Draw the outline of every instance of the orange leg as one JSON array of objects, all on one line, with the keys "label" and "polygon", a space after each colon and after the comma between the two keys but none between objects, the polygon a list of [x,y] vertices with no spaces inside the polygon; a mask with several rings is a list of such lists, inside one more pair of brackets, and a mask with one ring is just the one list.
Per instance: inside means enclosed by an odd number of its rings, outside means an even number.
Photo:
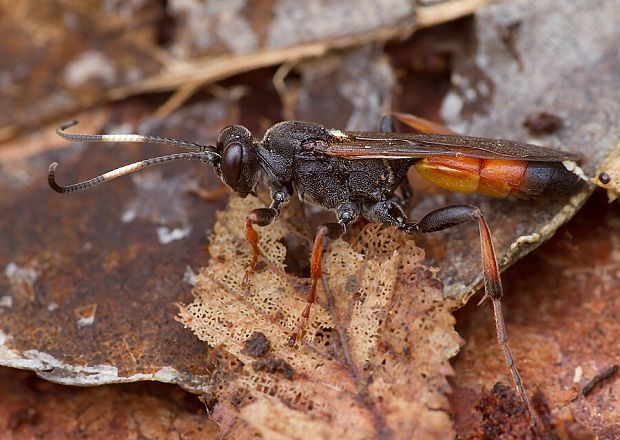
[{"label": "orange leg", "polygon": [[310,263],[311,269],[311,287],[306,306],[298,319],[296,326],[288,341],[288,345],[292,347],[300,340],[304,333],[304,329],[306,324],[309,319],[312,307],[316,300],[317,285],[322,275],[322,260],[325,238],[335,239],[340,237],[346,233],[348,224],[357,216],[347,215],[345,219],[341,217],[339,223],[328,223],[320,226],[315,237]]},{"label": "orange leg", "polygon": [[435,210],[428,214],[418,223],[406,223],[399,227],[409,233],[427,233],[446,229],[470,221],[478,221],[481,245],[483,275],[485,291],[485,297],[491,298],[492,302],[496,326],[497,339],[520,397],[528,409],[534,428],[539,431],[541,425],[537,413],[531,405],[518,370],[511,350],[509,346],[501,304],[501,299],[503,295],[503,290],[495,252],[489,228],[479,208],[468,205],[457,205]]},{"label": "orange leg", "polygon": [[272,189],[272,202],[269,208],[261,208],[252,210],[246,217],[245,228],[246,239],[252,248],[252,257],[246,269],[243,281],[243,286],[247,286],[254,271],[260,254],[260,250],[258,246],[259,235],[252,225],[266,226],[272,223],[279,215],[281,206],[285,204],[288,199],[289,195],[285,190],[276,187]]},{"label": "orange leg", "polygon": [[388,131],[395,131],[393,122],[388,120],[393,118],[411,128],[418,133],[427,134],[448,134],[450,135],[457,134],[448,128],[422,118],[410,114],[402,113],[392,113],[389,115],[384,116],[384,118],[389,118],[382,122],[382,129],[390,124],[392,129]]},{"label": "orange leg", "polygon": [[311,287],[306,306],[298,319],[295,329],[289,338],[288,345],[292,347],[303,335],[305,326],[309,318],[312,307],[316,300],[316,293],[318,281],[322,275],[321,264],[323,252],[324,241],[327,230],[327,226],[323,225],[319,229],[316,235],[313,248],[310,265],[311,265]]},{"label": "orange leg", "polygon": [[242,285],[247,286],[254,271],[260,254],[258,243],[259,235],[253,227],[254,223],[259,226],[266,226],[272,222],[278,215],[278,210],[274,208],[262,208],[252,210],[246,217],[245,227],[246,239],[249,243],[252,249],[252,257],[246,269]]}]

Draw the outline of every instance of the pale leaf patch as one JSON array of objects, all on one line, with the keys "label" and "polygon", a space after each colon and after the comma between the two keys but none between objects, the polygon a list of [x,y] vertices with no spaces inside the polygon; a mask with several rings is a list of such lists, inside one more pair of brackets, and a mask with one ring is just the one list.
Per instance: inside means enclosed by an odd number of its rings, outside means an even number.
[{"label": "pale leaf patch", "polygon": [[[424,253],[404,234],[391,228],[368,224],[347,240],[329,242],[322,263],[329,292],[321,286],[304,338],[297,348],[288,347],[287,340],[305,304],[310,281],[286,273],[284,237],[291,233],[303,237],[298,215],[291,205],[270,227],[258,228],[265,266],[254,274],[250,288],[244,290],[241,283],[251,252],[244,239],[244,219],[250,209],[261,206],[259,201],[250,198],[232,200],[227,210],[219,214],[209,251],[212,257],[208,266],[200,271],[194,291],[195,302],[181,308],[179,320],[210,346],[223,350],[227,354],[214,380],[212,400],[217,401],[213,418],[229,427],[239,422],[249,429],[222,431],[225,437],[256,431],[266,438],[367,439],[389,434],[389,438],[418,439],[450,438],[455,434],[447,411],[449,386],[445,377],[453,373],[448,361],[459,349],[460,339],[453,328],[454,320],[442,296],[441,285],[433,269],[423,265]],[[244,344],[256,332],[262,333],[270,343],[269,352],[256,358]]]}]

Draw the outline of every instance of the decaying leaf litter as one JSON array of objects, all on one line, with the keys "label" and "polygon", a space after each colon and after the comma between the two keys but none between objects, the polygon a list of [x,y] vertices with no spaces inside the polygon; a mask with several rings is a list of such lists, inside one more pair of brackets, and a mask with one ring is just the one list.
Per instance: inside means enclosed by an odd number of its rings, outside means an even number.
[{"label": "decaying leaf litter", "polygon": [[[96,351],[97,355],[90,359],[88,357],[88,353],[83,353],[79,359],[86,359],[87,366],[97,364],[103,360],[106,363],[113,365],[122,365],[120,372],[122,376],[127,376],[126,380],[132,380],[131,377],[135,380],[139,377],[164,379],[164,376],[151,375],[152,371],[157,371],[158,366],[162,365],[162,360],[158,356],[158,347],[165,346],[193,346],[193,349],[198,349],[199,343],[192,344],[191,338],[185,340],[175,333],[171,345],[167,339],[163,344],[155,341],[152,344],[148,343],[142,346],[135,343],[140,340],[147,342],[152,338],[155,338],[155,333],[132,334],[126,338],[130,347],[135,348],[137,350],[130,349],[129,353],[123,356],[131,355],[128,362],[123,361],[119,362],[113,357],[105,357],[103,352]],[[613,90],[613,81],[612,84],[605,80],[604,72],[614,71],[604,64],[599,63],[595,69],[590,66],[583,66],[583,74],[581,78],[577,77],[575,83],[569,74],[560,75],[558,72],[559,77],[554,83],[564,91],[576,92],[581,91],[589,96],[588,103],[600,109],[606,109],[606,104],[602,105],[597,104],[597,98],[602,96],[599,91],[591,90],[592,86],[598,86],[603,90]],[[551,138],[554,144],[556,141],[558,146],[566,143],[572,145],[581,145],[576,139],[582,139],[580,134],[579,127],[590,127],[586,137],[587,143],[596,147],[598,152],[604,152],[607,144],[607,140],[609,137],[613,138],[614,134],[613,130],[607,130],[608,137],[601,138],[597,128],[597,124],[601,125],[600,112],[590,111],[582,111],[580,114],[585,117],[587,115],[590,120],[574,124],[569,122],[573,120],[579,120],[579,114],[573,114],[571,110],[569,114],[563,113],[564,121],[570,123],[562,129],[565,130],[568,126],[568,132],[561,131],[559,139]],[[528,137],[517,130],[513,133],[510,122],[510,113],[525,114],[526,108],[522,108],[514,109],[509,106],[501,105],[497,102],[497,106],[493,108],[492,114],[495,119],[489,123],[496,128],[487,128],[473,127],[465,128],[464,132],[476,131],[480,134],[488,134],[492,133],[499,136],[504,136],[509,138],[524,139]],[[79,375],[78,370],[67,369],[67,365],[72,365],[76,363],[72,353],[66,353],[64,358],[69,364],[61,365],[50,372],[45,372],[41,371],[41,373],[54,380],[61,378],[69,383],[74,380],[80,381],[75,377]],[[159,314],[155,311],[159,309],[163,310],[167,308],[166,304],[162,303],[161,306],[157,305],[155,298],[165,299],[160,290],[162,286],[154,283],[150,286],[151,294],[148,300],[154,307],[148,307],[148,310],[154,311],[153,320],[156,322],[155,327],[166,328],[167,333],[173,330],[167,327],[162,327],[156,319],[160,319]],[[15,352],[19,354],[26,352],[26,350],[34,348],[42,348],[36,342],[32,342],[27,338],[23,338],[24,334],[20,334],[18,339],[13,339],[9,344],[11,349],[15,349]],[[94,375],[90,373],[89,378],[93,383],[99,383],[111,380],[118,380],[118,376]],[[527,57],[524,59],[523,48],[526,47],[517,40],[516,48],[520,50],[516,53],[521,53],[522,58],[521,63],[526,67],[534,65],[527,62]],[[116,344],[112,340],[108,342],[102,340],[103,344],[98,344],[103,348],[110,347],[114,349],[106,351],[111,353],[116,351],[117,345],[119,346],[123,344]],[[593,71],[599,75],[603,75],[603,80],[589,85],[587,81],[591,76]],[[180,265],[184,268],[184,264],[182,254],[177,249],[172,253],[168,247],[168,261],[171,255],[179,256]],[[110,311],[103,307],[98,307],[97,318],[102,317],[111,316]],[[179,375],[171,380],[188,385],[190,382],[187,376]],[[38,286],[46,286],[47,272],[45,270],[37,281]],[[51,342],[54,335],[60,336],[60,333],[51,333],[45,336],[47,341],[45,345],[46,348],[52,346]],[[522,30],[527,28],[521,28],[522,32],[516,32],[517,37],[524,35],[531,35],[534,39],[536,34],[529,30]],[[163,359],[163,365],[169,366],[174,364],[169,360],[179,357],[172,354]],[[579,38],[581,42],[586,42],[590,41],[587,37],[587,32],[582,32],[574,36]],[[129,254],[135,255],[140,243],[132,243],[129,249]],[[483,201],[483,209],[486,211],[496,206],[493,202]],[[504,370],[500,369],[500,371],[494,378],[500,378],[506,381],[508,380]],[[111,292],[120,291],[112,284],[106,285],[107,293]],[[8,207],[6,212],[22,212],[19,207],[12,206]],[[512,229],[521,222],[518,217],[513,223],[507,225],[507,229]],[[25,311],[29,314],[24,316],[32,316],[31,311],[32,307],[28,308],[17,308],[16,306],[15,310]],[[165,318],[168,319],[174,314],[174,309],[170,307],[165,314]],[[446,264],[451,265],[455,268],[459,266],[457,258],[455,265],[451,263],[452,258],[446,258]],[[157,249],[148,248],[147,253],[151,259],[151,255],[155,255]],[[510,203],[502,204],[506,210],[511,210],[515,207]],[[424,246],[425,250],[434,252],[437,246]],[[591,28],[599,31],[605,31],[605,26],[597,26]],[[35,165],[27,174],[35,175],[37,169]],[[49,158],[40,159],[34,158],[34,161],[39,160],[44,163],[49,163]],[[23,256],[21,261],[31,259],[32,255],[28,254]],[[88,218],[81,218],[80,223],[84,225],[88,222]],[[540,101],[539,104],[549,106],[554,103]],[[134,291],[137,291],[137,284],[132,282],[131,287]],[[193,351],[190,348],[187,352],[188,360],[192,355]],[[428,202],[418,208],[426,211]],[[597,54],[599,50],[591,50],[590,53],[593,56]],[[45,317],[45,322],[53,320],[53,316]],[[567,108],[566,103],[560,103],[559,108]],[[136,373],[144,372],[150,374],[131,376]],[[472,271],[478,273],[478,267],[472,266]],[[114,281],[114,274],[108,278],[110,283]],[[505,217],[501,210],[498,214],[498,218]],[[122,263],[135,265],[136,261],[131,261]],[[501,52],[501,47],[494,46],[493,49]],[[480,125],[480,121],[485,119],[483,114],[477,121]],[[97,329],[101,331],[101,321],[94,321],[99,323]],[[178,365],[176,365],[184,374],[186,370]],[[602,36],[598,41],[602,43],[606,41]],[[198,372],[202,371],[194,367],[191,371]],[[106,325],[115,326],[112,322],[107,321]],[[560,51],[557,53],[565,54],[571,51]],[[527,71],[522,74],[516,73],[518,77],[524,76]],[[118,310],[119,306],[113,306],[111,310]],[[613,61],[615,57],[607,57],[607,60]],[[196,253],[196,247],[191,247],[192,252]],[[498,355],[498,363],[503,368],[501,364],[501,359]],[[601,14],[613,15],[601,10]],[[562,96],[556,92],[553,92],[553,96]],[[144,266],[139,264],[136,267],[147,269]],[[487,344],[495,350],[495,344]],[[58,262],[60,260],[52,260],[52,269],[54,266],[54,261]],[[443,277],[445,274],[445,269],[439,275]],[[493,339],[492,333],[487,340],[490,341]],[[60,285],[64,286],[71,286],[65,282]],[[86,281],[90,278],[87,276],[81,279]],[[54,356],[59,356],[59,352],[53,352]],[[496,10],[498,15],[501,16],[501,10]],[[479,29],[484,29],[485,25],[481,24]],[[77,288],[77,292],[82,292],[85,290]],[[546,41],[549,45],[549,40],[541,39],[541,42]],[[471,107],[467,107],[467,112],[472,111]],[[47,307],[47,303],[43,303],[42,307]],[[67,347],[71,345],[66,343],[62,344]],[[114,259],[112,256],[107,260],[111,261]],[[523,102],[524,105],[529,105],[529,102]],[[502,233],[499,233],[500,238],[504,237]],[[113,335],[118,335],[118,332],[112,332]],[[36,199],[36,197],[28,197],[28,199]],[[469,240],[463,239],[462,242],[465,243]],[[441,247],[439,247],[439,255],[441,255]],[[225,420],[224,415],[219,420]],[[442,241],[442,239],[438,239],[436,243]],[[465,249],[466,253],[472,249]],[[81,331],[88,331],[88,327]],[[107,230],[105,227],[98,230]],[[160,272],[161,275],[169,272]],[[501,38],[495,41],[501,42]],[[465,77],[469,77],[469,74],[465,74]],[[103,201],[103,203],[109,203],[109,201]],[[58,279],[57,273],[54,279]],[[18,297],[17,302],[22,301]],[[486,26],[491,28],[495,25]],[[507,101],[511,102],[509,96]],[[509,114],[504,115],[503,111]],[[179,342],[185,341],[182,345]],[[498,74],[503,74],[501,70]],[[614,114],[612,110],[609,114]],[[518,122],[514,126],[519,126]],[[550,79],[555,78],[551,75]],[[497,94],[498,89],[494,90]],[[328,122],[327,120],[328,125],[333,125]],[[539,209],[542,207],[533,207]],[[488,16],[483,19],[487,20]],[[170,300],[165,301],[167,304]],[[562,35],[561,31],[558,35]],[[119,191],[122,186],[120,184]],[[494,229],[498,229],[496,225]],[[17,341],[18,345],[14,345]],[[512,65],[509,62],[508,66]],[[545,89],[545,86],[540,89]],[[501,122],[498,126],[498,121]],[[498,132],[493,132],[494,129]],[[472,259],[477,262],[477,259]],[[163,286],[166,287],[166,282]],[[140,298],[144,297],[141,294]],[[139,362],[136,365],[135,361]],[[35,366],[34,369],[39,368]],[[517,25],[517,31],[519,30]],[[591,142],[593,139],[595,142]],[[60,209],[58,206],[56,209]],[[119,249],[123,249],[121,246]],[[183,334],[181,331],[179,334]],[[568,138],[566,134],[568,133]]]},{"label": "decaying leaf litter", "polygon": [[491,0],[456,0],[427,5],[407,0],[363,0],[331,2],[312,0],[300,3],[295,0],[286,0],[253,6],[246,0],[208,3],[173,0],[165,3],[141,2],[117,4],[98,2],[79,3],[61,0],[43,6],[37,1],[21,1],[19,7],[7,0],[0,2],[0,23],[5,59],[1,61],[7,93],[0,94],[0,107],[14,110],[0,113],[0,140],[7,140],[26,130],[54,121],[61,114],[67,115],[133,96],[166,91],[175,92],[167,104],[160,108],[159,116],[169,115],[202,87],[238,74],[287,62],[322,56],[333,50],[409,37],[415,29],[434,25],[467,15]]},{"label": "decaying leaf litter", "polygon": [[[180,320],[211,347],[223,346],[233,358],[221,383],[212,385],[219,406],[233,412],[256,430],[267,436],[277,434],[287,437],[335,438],[345,435],[349,438],[371,438],[387,432],[394,438],[432,438],[452,436],[452,427],[446,409],[449,386],[445,377],[452,373],[448,360],[458,351],[460,339],[453,328],[454,320],[442,296],[441,285],[433,269],[423,265],[424,254],[411,239],[391,228],[366,225],[351,233],[350,242],[341,240],[332,242],[323,258],[327,291],[322,289],[305,336],[296,350],[287,345],[288,336],[305,304],[308,282],[286,273],[284,263],[286,248],[282,241],[291,234],[307,238],[307,231],[300,228],[299,212],[289,209],[270,227],[261,229],[260,245],[267,265],[253,277],[251,286],[246,290],[240,284],[250,253],[243,234],[245,211],[260,206],[260,201],[233,198],[228,208],[219,214],[209,251],[211,255],[210,264],[200,271],[194,291],[195,301],[181,308]],[[246,351],[245,344],[255,331],[264,333],[272,349],[258,360]],[[256,368],[258,361],[288,366],[290,374]],[[298,426],[307,426],[303,433]]]},{"label": "decaying leaf litter", "polygon": [[619,155],[620,151],[620,143],[614,151],[603,164],[598,175],[591,179],[592,183],[606,190],[608,196],[608,200],[610,203],[616,201],[620,195],[620,159]]}]

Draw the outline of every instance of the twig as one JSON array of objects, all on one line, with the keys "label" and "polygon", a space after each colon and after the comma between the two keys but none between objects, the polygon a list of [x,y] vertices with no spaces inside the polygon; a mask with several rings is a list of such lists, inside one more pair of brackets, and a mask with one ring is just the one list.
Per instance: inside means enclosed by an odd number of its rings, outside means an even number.
[{"label": "twig", "polygon": [[591,393],[597,385],[610,378],[616,374],[619,368],[619,365],[613,365],[606,370],[598,374],[584,386],[581,392],[581,396],[585,397]]}]

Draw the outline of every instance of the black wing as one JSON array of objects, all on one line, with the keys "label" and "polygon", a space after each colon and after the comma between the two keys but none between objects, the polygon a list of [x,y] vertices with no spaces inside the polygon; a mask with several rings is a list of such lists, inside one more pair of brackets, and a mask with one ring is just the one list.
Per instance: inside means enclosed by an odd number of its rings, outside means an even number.
[{"label": "black wing", "polygon": [[466,157],[484,159],[498,159],[532,161],[549,162],[560,162],[566,160],[580,160],[579,155],[549,148],[513,141],[466,136],[431,134],[421,134],[370,132],[342,132],[335,130],[330,130],[331,138],[329,142],[313,142],[306,147],[315,152],[332,156],[343,157],[351,159],[410,159],[437,156]]}]

